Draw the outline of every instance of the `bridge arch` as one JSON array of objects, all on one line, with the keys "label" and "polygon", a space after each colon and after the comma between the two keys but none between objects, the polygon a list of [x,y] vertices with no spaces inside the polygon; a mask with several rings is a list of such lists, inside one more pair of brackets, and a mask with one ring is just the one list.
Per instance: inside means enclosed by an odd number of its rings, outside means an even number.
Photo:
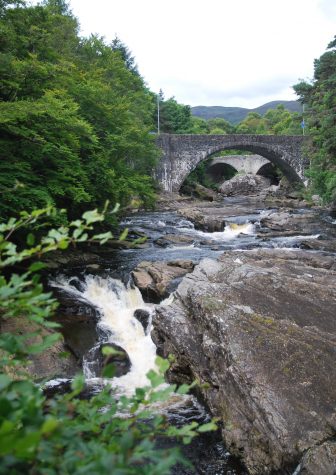
[{"label": "bridge arch", "polygon": [[249,151],[265,158],[278,167],[291,182],[302,181],[306,162],[302,153],[303,138],[298,136],[242,135],[238,134],[220,135],[178,135],[162,134],[157,137],[157,144],[162,150],[163,154],[156,172],[156,177],[166,191],[178,191],[186,177],[193,171],[200,162],[223,150],[236,149]]}]

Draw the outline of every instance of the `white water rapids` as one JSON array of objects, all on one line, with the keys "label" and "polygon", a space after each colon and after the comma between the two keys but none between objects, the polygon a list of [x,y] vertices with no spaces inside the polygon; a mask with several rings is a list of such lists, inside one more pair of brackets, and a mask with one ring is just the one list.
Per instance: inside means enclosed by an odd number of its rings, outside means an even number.
[{"label": "white water rapids", "polygon": [[[98,276],[87,275],[79,291],[70,283],[73,279],[62,276],[55,281],[51,282],[51,285],[97,308],[100,315],[98,326],[109,338],[103,342],[117,344],[127,352],[131,362],[131,369],[126,375],[108,380],[110,384],[123,394],[131,395],[138,388],[150,384],[146,376],[149,370],[155,369],[156,348],[149,334],[145,335],[144,329],[140,322],[133,316],[136,309],[142,309],[151,313],[152,311],[149,305],[144,303],[139,289],[124,285],[120,280],[109,278],[102,278]],[[86,371],[84,361],[84,374],[88,379],[93,376],[87,366]]]}]

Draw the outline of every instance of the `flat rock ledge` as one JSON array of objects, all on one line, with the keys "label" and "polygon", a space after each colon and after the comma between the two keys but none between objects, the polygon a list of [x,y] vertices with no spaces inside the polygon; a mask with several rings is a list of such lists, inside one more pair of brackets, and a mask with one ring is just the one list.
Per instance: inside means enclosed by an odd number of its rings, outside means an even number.
[{"label": "flat rock ledge", "polygon": [[201,392],[213,415],[220,418],[223,424],[222,435],[229,451],[242,458],[250,474],[302,474],[334,475],[336,471],[335,437],[336,433],[336,261],[333,255],[313,253],[300,250],[262,249],[253,251],[224,253],[219,260],[204,259],[178,286],[173,305],[157,307],[152,335],[162,355],[175,354],[176,361],[169,374],[171,380],[179,381],[199,379],[201,386]]}]

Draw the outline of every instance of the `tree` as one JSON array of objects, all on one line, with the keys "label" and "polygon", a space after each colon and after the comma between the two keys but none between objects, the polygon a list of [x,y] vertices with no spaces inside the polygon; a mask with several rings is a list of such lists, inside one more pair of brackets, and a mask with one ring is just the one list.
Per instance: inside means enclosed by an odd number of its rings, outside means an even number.
[{"label": "tree", "polygon": [[[0,20],[0,183],[2,187],[2,219],[21,209],[31,209],[44,206],[50,203],[58,207],[66,207],[71,218],[82,212],[88,205],[99,206],[107,199],[125,205],[136,196],[148,206],[154,201],[154,189],[151,175],[158,154],[153,138],[148,134],[152,127],[153,107],[152,96],[140,75],[136,74],[127,47],[117,40],[113,48],[100,37],[79,38],[78,25],[65,0],[45,0],[40,6],[29,6],[12,4],[10,8],[3,8]],[[13,196],[10,191],[17,183],[23,184]]]},{"label": "tree", "polygon": [[126,46],[116,35],[111,44],[111,47],[113,51],[118,53],[124,62],[127,69],[133,73],[137,75],[139,75],[139,74],[135,60],[127,46]]},{"label": "tree", "polygon": [[228,134],[233,133],[235,129],[233,125],[231,123],[226,120],[222,118],[212,118],[214,119],[209,119],[207,122],[210,130],[210,134]]},{"label": "tree", "polygon": [[265,121],[261,115],[255,112],[250,112],[243,121],[240,122],[237,127],[236,130],[237,133],[246,134],[263,134],[267,132]]},{"label": "tree", "polygon": [[[190,106],[186,105],[180,104],[176,101],[174,97],[164,101],[164,96],[162,91],[160,89],[160,128],[161,132],[165,133],[184,134],[192,133],[194,123],[192,119],[191,110]],[[157,110],[155,110],[154,117],[154,124],[157,120]],[[153,100],[156,106],[157,97],[154,95]]]},{"label": "tree", "polygon": [[299,97],[301,102],[305,104],[306,108],[306,120],[309,128],[309,132],[311,139],[311,145],[308,151],[311,161],[311,168],[309,174],[311,181],[312,191],[318,193],[322,197],[325,202],[336,202],[336,88],[336,35],[333,41],[329,43],[327,50],[321,57],[314,62],[314,77],[312,83],[302,81],[294,86],[295,91]]}]

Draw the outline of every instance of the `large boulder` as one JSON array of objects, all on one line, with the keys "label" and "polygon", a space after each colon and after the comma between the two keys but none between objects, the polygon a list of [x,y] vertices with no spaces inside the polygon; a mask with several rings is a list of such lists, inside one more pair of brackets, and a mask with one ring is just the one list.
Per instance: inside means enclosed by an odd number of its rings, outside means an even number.
[{"label": "large boulder", "polygon": [[260,192],[266,189],[270,186],[271,182],[268,178],[259,175],[247,174],[245,175],[236,175],[231,179],[224,182],[219,188],[220,193],[226,196],[243,195],[255,194]]},{"label": "large boulder", "polygon": [[153,321],[154,329],[152,335],[163,357],[171,353],[177,357],[169,378],[179,382],[197,379],[201,382],[200,390],[213,415],[219,417],[223,424],[222,435],[229,451],[242,458],[250,473],[264,475],[272,473],[285,474],[293,473],[307,451],[314,455],[303,460],[300,467],[317,466],[327,467],[315,473],[321,475],[334,475],[336,466],[335,451],[329,450],[327,458],[325,443],[333,444],[336,431],[336,374],[335,357],[336,329],[336,257],[298,250],[265,249],[243,252],[227,252],[217,261],[206,258],[195,268],[194,272],[184,277],[176,292],[176,301],[172,305],[159,307]]},{"label": "large boulder", "polygon": [[160,261],[156,262],[144,261],[140,262],[132,272],[132,276],[135,284],[140,290],[147,301],[151,301],[158,302],[168,296],[177,286],[183,276],[194,269],[194,263],[189,260],[177,260],[175,261],[166,262]]},{"label": "large boulder", "polygon": [[219,216],[211,209],[210,213],[208,208],[200,208],[196,207],[194,208],[189,208],[181,209],[178,211],[180,215],[193,222],[195,229],[200,230],[207,232],[220,232],[224,230],[225,226],[225,220],[223,216]]}]

